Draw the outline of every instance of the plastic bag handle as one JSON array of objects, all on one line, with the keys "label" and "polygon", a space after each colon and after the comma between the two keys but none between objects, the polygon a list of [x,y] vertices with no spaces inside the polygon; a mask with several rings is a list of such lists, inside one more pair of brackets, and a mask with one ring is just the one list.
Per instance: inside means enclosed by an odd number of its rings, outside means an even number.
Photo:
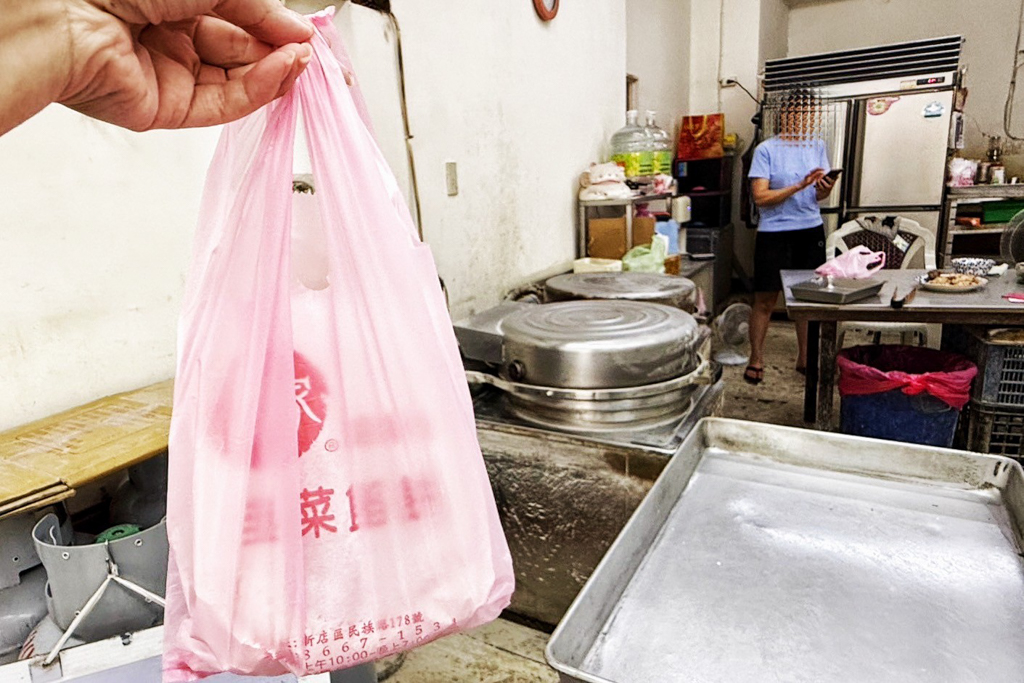
[{"label": "plastic bag handle", "polygon": [[876,266],[868,270],[869,275],[873,274],[879,271],[885,267],[886,261],[886,254],[883,252],[872,252],[872,256],[879,256],[880,260]]},{"label": "plastic bag handle", "polygon": [[350,60],[336,34],[332,19],[334,12],[332,7],[311,17],[315,30],[310,43],[313,49],[313,58],[305,71],[299,78],[288,98],[301,104],[304,125],[311,156],[315,156],[315,140],[320,136],[333,137],[339,148],[374,160],[387,189],[391,202],[399,209],[403,229],[416,244],[421,243],[418,231],[399,188],[376,141],[362,94],[356,79],[350,87],[346,81],[346,73],[352,73]]}]

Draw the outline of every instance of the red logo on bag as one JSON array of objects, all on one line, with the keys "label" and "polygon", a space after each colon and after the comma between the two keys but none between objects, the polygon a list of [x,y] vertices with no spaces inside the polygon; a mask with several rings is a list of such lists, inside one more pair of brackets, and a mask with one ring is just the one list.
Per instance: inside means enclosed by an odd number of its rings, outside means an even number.
[{"label": "red logo on bag", "polygon": [[294,353],[295,375],[295,400],[299,411],[298,444],[300,456],[307,452],[318,437],[322,429],[326,415],[326,406],[324,401],[325,389],[322,377],[318,371],[299,353]]}]

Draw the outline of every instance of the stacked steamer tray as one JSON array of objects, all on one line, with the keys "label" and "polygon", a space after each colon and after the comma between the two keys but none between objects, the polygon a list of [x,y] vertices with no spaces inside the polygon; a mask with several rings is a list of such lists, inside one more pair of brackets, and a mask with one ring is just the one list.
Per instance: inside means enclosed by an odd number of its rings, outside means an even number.
[{"label": "stacked steamer tray", "polygon": [[1024,459],[1024,328],[1006,328],[988,329],[977,327],[947,326],[944,337],[944,345],[969,357],[980,369],[972,389],[972,399],[961,420],[958,443],[967,450]]}]

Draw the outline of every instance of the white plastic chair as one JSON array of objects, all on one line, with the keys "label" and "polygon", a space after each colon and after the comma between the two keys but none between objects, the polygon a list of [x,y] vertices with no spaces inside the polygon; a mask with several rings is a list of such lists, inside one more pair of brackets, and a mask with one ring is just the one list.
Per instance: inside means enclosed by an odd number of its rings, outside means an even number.
[{"label": "white plastic chair", "polygon": [[[860,332],[874,334],[874,343],[879,344],[883,333],[900,333],[901,343],[909,345],[917,338],[920,344],[929,346],[939,338],[941,327],[924,323],[882,322],[862,322],[850,321],[840,323],[837,342],[839,348],[843,347],[845,336],[848,332]],[[900,217],[899,231],[913,235],[915,238],[904,254],[899,267],[906,270],[912,261],[923,251],[923,257],[925,268],[930,271],[936,268],[936,238],[933,232],[912,220]],[[854,219],[844,224],[830,235],[826,241],[826,255],[829,260],[849,250],[850,246],[846,244],[845,238],[865,230],[863,226]]]}]

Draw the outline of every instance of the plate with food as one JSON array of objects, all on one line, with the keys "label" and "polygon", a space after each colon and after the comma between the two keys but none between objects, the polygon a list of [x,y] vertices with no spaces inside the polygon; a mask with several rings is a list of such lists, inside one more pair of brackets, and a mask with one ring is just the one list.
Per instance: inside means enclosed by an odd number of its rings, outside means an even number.
[{"label": "plate with food", "polygon": [[986,286],[988,282],[986,278],[973,274],[950,272],[944,272],[933,270],[920,277],[919,282],[924,289],[937,292],[949,292],[962,293],[976,291]]}]

